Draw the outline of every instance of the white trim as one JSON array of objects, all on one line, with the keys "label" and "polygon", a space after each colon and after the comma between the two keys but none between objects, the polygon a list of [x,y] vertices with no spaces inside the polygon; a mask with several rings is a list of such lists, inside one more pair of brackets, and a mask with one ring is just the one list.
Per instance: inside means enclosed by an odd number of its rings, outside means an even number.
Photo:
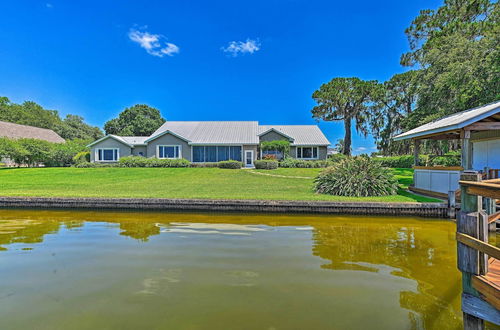
[{"label": "white trim", "polygon": [[[182,145],[157,145],[156,152],[156,158],[159,159],[178,159],[182,158]],[[159,151],[160,147],[177,147],[179,148],[178,153],[178,157],[159,157]]]},{"label": "white trim", "polygon": [[[319,147],[317,146],[298,146],[300,147],[296,147],[296,159],[305,160],[315,160],[319,159]],[[299,158],[298,155],[298,149],[300,148],[315,148],[316,150],[316,157],[306,158]],[[314,155],[314,151],[312,149],[312,155]],[[301,152],[301,156],[303,153],[303,149]]]},{"label": "white trim", "polygon": [[154,136],[152,136],[144,141],[146,144],[151,141],[156,139],[166,134],[170,134],[189,143],[191,141],[169,130],[166,130]]},{"label": "white trim", "polygon": [[[244,155],[243,161],[244,167],[254,167],[254,150],[252,149],[245,149],[243,153]],[[247,160],[246,156],[247,152],[251,152],[251,164],[249,165],[247,164]]]},{"label": "white trim", "polygon": [[[94,161],[97,162],[118,162],[120,158],[120,149],[118,148],[95,148],[95,156]],[[117,157],[116,160],[100,160],[99,157],[99,150],[114,150],[118,151],[116,153]],[[113,155],[114,157],[114,153],[113,151]]]},{"label": "white trim", "polygon": [[131,148],[135,147],[132,145],[127,143],[119,137],[115,135],[109,134],[111,135],[107,135],[93,142],[86,146],[86,147],[90,147],[89,148],[98,143],[106,139],[111,138]]}]

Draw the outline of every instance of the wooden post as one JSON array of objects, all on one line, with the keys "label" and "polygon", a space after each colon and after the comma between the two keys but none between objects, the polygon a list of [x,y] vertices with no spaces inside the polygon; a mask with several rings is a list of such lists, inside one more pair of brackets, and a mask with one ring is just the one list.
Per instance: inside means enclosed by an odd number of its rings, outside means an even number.
[{"label": "wooden post", "polygon": [[461,133],[461,139],[462,143],[461,150],[461,163],[464,170],[471,170],[472,168],[472,144],[470,141],[470,130],[462,130]]},{"label": "wooden post", "polygon": [[[464,329],[469,330],[480,330],[484,329],[484,322],[483,320],[464,311],[464,297],[470,295],[477,298],[480,294],[472,287],[471,278],[474,275],[479,275],[487,266],[479,260],[484,258],[478,251],[458,242],[457,247],[457,261],[459,270],[462,272],[462,283],[463,287],[462,302]],[[457,232],[466,234],[476,238],[483,237],[482,230],[482,224],[484,212],[479,212],[482,207],[482,199],[478,196],[471,195],[467,193],[467,188],[461,185],[461,210],[457,219]],[[467,181],[481,181],[481,175],[474,171],[463,171],[460,176],[460,180]],[[463,151],[468,149],[468,139],[462,139],[462,165],[466,170],[469,160],[468,152]]]},{"label": "wooden post", "polygon": [[420,144],[420,140],[415,139],[414,142],[414,166],[418,166],[420,165],[419,158]]}]

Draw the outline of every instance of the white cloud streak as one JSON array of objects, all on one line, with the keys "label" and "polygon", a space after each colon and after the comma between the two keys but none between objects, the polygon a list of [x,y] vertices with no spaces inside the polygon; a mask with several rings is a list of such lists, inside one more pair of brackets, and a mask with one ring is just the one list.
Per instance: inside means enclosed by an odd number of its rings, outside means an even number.
[{"label": "white cloud streak", "polygon": [[259,40],[247,39],[245,42],[241,41],[230,41],[226,47],[221,47],[222,51],[233,57],[237,57],[238,55],[247,54],[252,54],[260,50],[260,44]]},{"label": "white cloud streak", "polygon": [[147,51],[148,54],[158,57],[171,56],[178,54],[180,50],[178,46],[172,43],[166,42],[166,38],[162,35],[158,34],[152,34],[146,31],[142,31],[135,29],[130,29],[128,36],[132,41],[138,44]]}]

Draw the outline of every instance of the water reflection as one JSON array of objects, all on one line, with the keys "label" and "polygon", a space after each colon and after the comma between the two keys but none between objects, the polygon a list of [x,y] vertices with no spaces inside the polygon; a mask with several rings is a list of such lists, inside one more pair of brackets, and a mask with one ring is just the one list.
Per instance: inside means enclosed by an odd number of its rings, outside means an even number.
[{"label": "water reflection", "polygon": [[[456,266],[455,228],[453,223],[445,221],[425,221],[413,218],[402,218],[319,216],[208,214],[180,213],[87,212],[4,210],[0,212],[0,250],[6,252],[36,248],[48,236],[84,230],[87,225],[102,223],[119,235],[146,244],[162,244],[158,254],[180,259],[176,267],[187,262],[188,257],[182,258],[182,251],[188,254],[193,252],[186,242],[197,242],[201,245],[206,244],[195,258],[198,264],[189,266],[195,269],[205,267],[203,279],[190,280],[189,267],[155,268],[144,275],[132,292],[144,299],[160,296],[168,297],[174,294],[177,286],[203,282],[215,285],[221,281],[233,287],[254,288],[261,298],[266,296],[266,292],[259,292],[257,287],[271,285],[265,281],[273,281],[283,295],[289,294],[289,289],[304,281],[301,274],[290,274],[289,286],[278,286],[279,282],[287,279],[273,278],[277,265],[267,265],[264,257],[256,257],[256,253],[273,255],[273,249],[282,249],[298,259],[302,251],[309,255],[308,261],[290,261],[290,267],[304,266],[299,270],[320,281],[330,281],[328,277],[316,275],[318,270],[334,275],[330,280],[346,283],[358,286],[352,296],[360,299],[369,296],[375,300],[364,304],[385,313],[382,301],[391,295],[377,297],[374,292],[395,292],[399,297],[400,312],[406,313],[405,327],[416,329],[452,329],[461,327],[461,315],[459,307],[460,279]],[[223,266],[221,273],[211,274],[209,260],[221,260],[210,255],[215,251],[225,253],[236,258],[250,258],[243,268]],[[335,300],[342,288],[337,283],[317,282],[303,296],[324,288],[329,293],[323,298]],[[284,254],[271,260],[281,267],[289,266]],[[257,306],[261,302],[248,292],[243,295]],[[320,303],[324,293],[319,291],[310,297]],[[345,314],[345,318],[353,318],[359,306],[349,307],[355,310]],[[237,254],[234,249],[248,250],[253,256]],[[339,318],[336,322],[325,320],[319,328],[327,324],[342,324]],[[224,239],[230,240],[227,246],[218,247]],[[112,240],[107,230],[102,240]],[[148,262],[149,255],[140,255],[144,262]],[[172,243],[168,237],[185,240]],[[392,319],[396,315],[388,314],[388,325]],[[318,266],[309,270],[311,262]],[[352,284],[349,279],[359,281]],[[72,244],[68,238],[65,244]],[[92,261],[100,256],[94,255]]]}]

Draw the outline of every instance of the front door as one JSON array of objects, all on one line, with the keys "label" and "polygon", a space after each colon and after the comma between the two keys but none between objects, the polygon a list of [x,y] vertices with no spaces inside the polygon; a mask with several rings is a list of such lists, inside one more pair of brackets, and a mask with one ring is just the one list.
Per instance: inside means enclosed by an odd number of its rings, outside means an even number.
[{"label": "front door", "polygon": [[244,156],[245,162],[245,167],[253,167],[254,151],[252,150],[245,150],[245,158]]}]

